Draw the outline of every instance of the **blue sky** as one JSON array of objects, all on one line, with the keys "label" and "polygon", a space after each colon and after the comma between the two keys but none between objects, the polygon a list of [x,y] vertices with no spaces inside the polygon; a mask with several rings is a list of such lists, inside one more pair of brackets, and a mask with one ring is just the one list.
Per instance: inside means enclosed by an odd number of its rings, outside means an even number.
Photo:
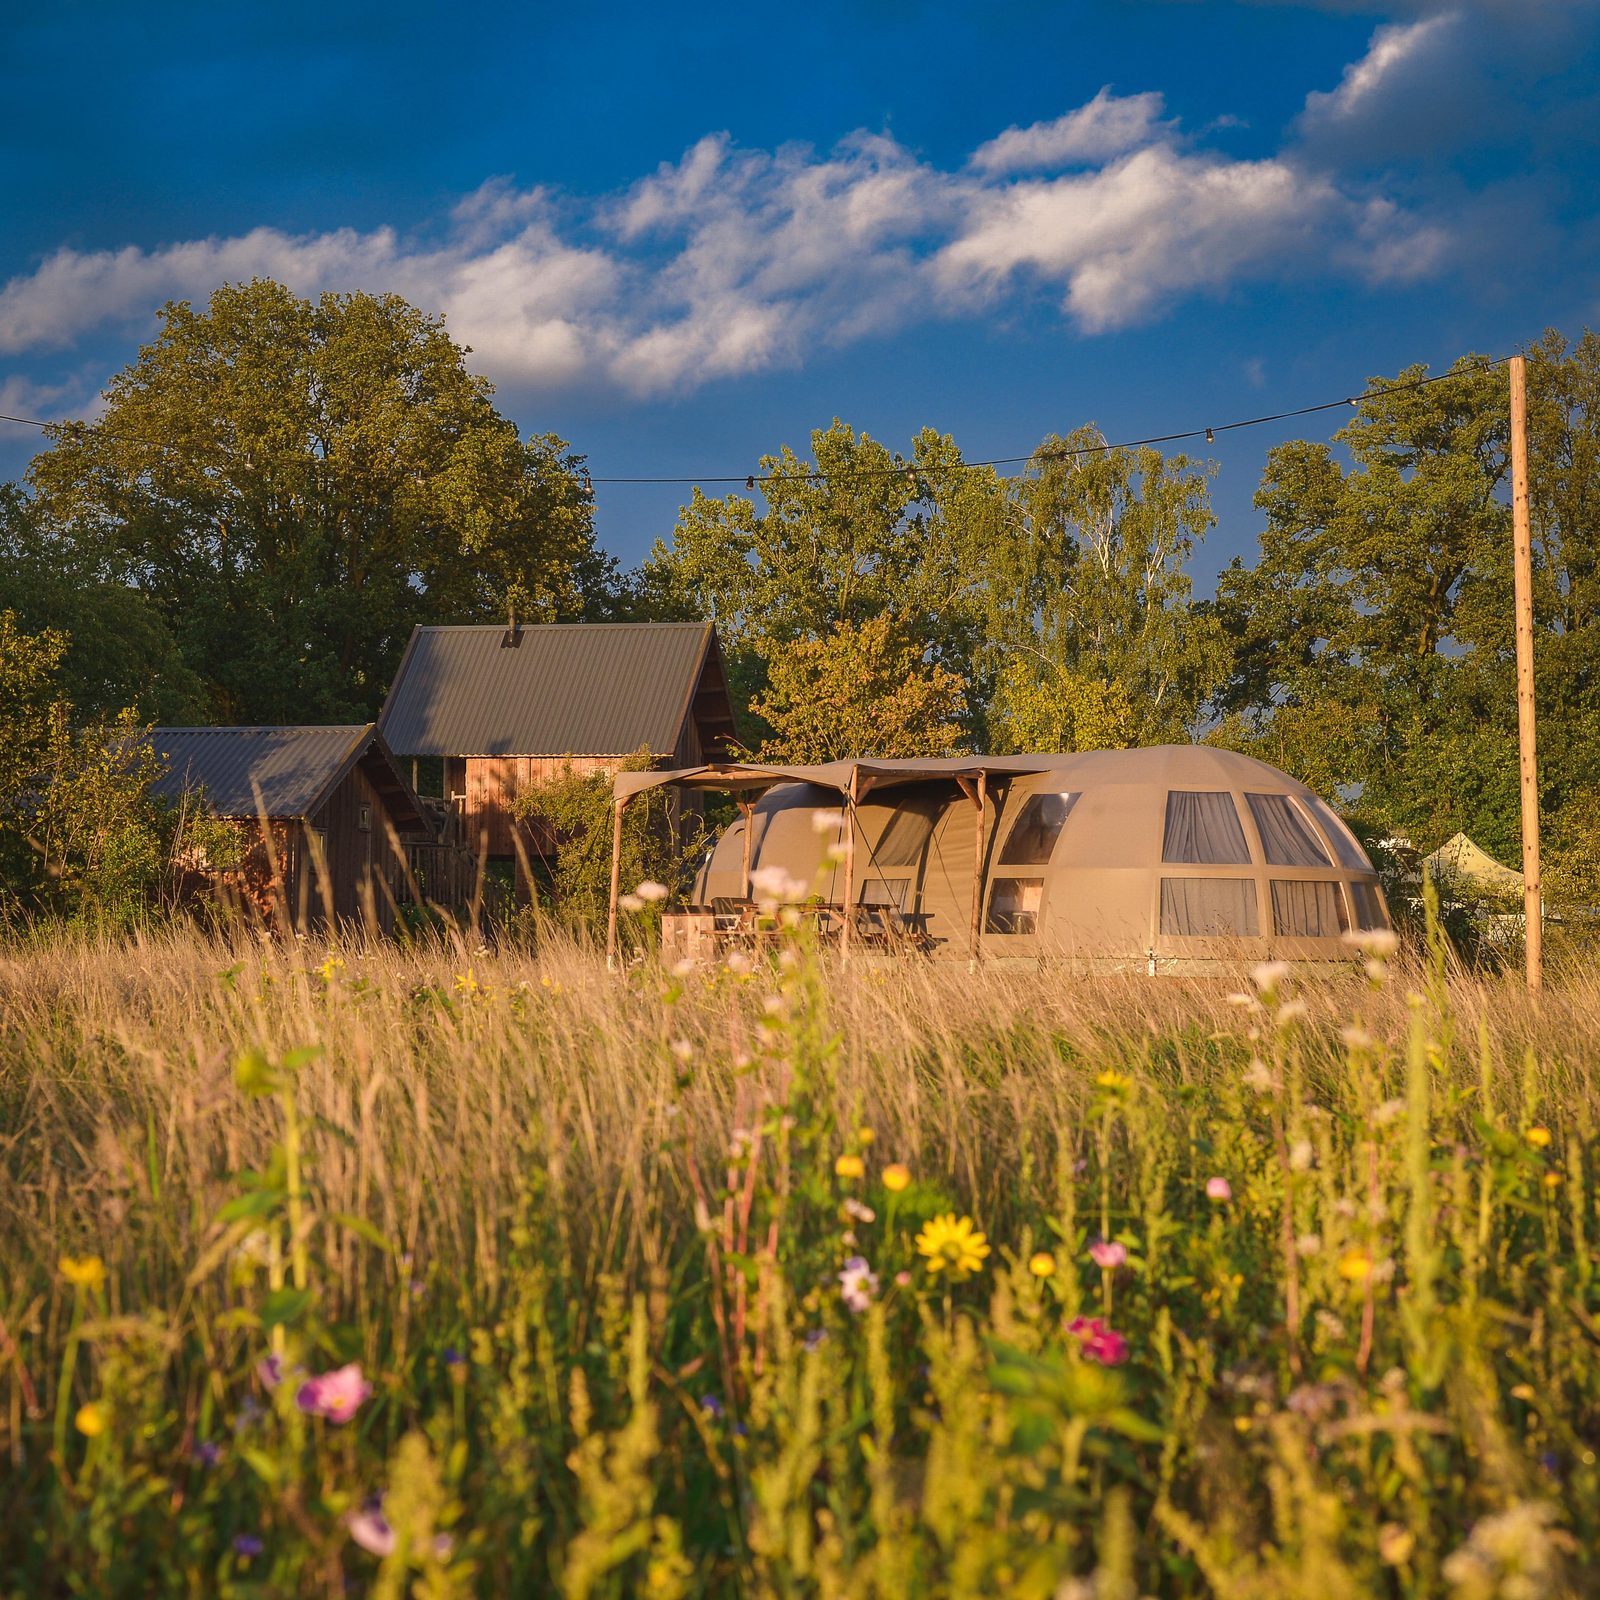
[{"label": "blue sky", "polygon": [[[1551,324],[1572,335],[1600,321],[1600,9],[1590,0],[1045,3],[549,8],[532,5],[117,5],[62,2],[0,17],[0,412],[55,418],[92,410],[101,385],[153,330],[156,307],[261,272],[300,289],[393,289],[446,316],[525,430],[562,432],[603,476],[737,473],[838,415],[898,447],[927,423],[952,433],[969,456],[1012,455],[1086,420],[1125,438],[1321,401],[1415,360],[1437,365],[1468,349],[1501,354]],[[1217,527],[1196,568],[1202,584],[1258,531],[1250,500],[1273,429],[1218,439]],[[671,527],[683,490],[615,486],[599,492],[600,538],[628,563]],[[0,425],[0,476],[23,472],[37,437]]]}]

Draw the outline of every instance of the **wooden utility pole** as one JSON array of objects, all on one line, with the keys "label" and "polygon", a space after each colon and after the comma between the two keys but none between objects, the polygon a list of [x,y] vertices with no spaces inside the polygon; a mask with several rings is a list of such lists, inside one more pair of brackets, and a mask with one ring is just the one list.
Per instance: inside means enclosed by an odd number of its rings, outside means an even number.
[{"label": "wooden utility pole", "polygon": [[1528,471],[1525,357],[1516,354],[1509,361],[1511,467],[1514,549],[1515,628],[1525,920],[1526,983],[1530,994],[1538,994],[1542,984],[1542,900],[1540,882],[1539,826],[1536,747],[1536,715],[1533,661],[1534,625]]}]

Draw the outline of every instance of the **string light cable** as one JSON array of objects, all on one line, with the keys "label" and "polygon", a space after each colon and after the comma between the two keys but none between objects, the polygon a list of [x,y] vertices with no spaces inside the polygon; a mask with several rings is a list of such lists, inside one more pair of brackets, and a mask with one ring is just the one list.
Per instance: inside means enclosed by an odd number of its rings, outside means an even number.
[{"label": "string light cable", "polygon": [[[929,470],[928,475],[945,472],[1031,466],[1121,450],[1200,440],[1212,445],[1218,435],[1345,408],[1355,408],[1369,400],[1484,374],[1509,362],[1513,357],[1505,355],[1423,378],[1379,385],[1352,395],[1274,413],[1143,437],[1083,446],[1040,448],[1027,454],[957,462]],[[694,476],[609,475],[582,474],[587,485],[648,485],[661,486],[742,485],[748,492],[768,484],[818,482],[840,479],[871,480],[905,477],[914,484],[920,470],[911,462],[890,468],[858,469],[836,474],[821,469]],[[88,426],[80,421],[50,422],[40,419],[0,413],[0,422],[51,430]]]}]

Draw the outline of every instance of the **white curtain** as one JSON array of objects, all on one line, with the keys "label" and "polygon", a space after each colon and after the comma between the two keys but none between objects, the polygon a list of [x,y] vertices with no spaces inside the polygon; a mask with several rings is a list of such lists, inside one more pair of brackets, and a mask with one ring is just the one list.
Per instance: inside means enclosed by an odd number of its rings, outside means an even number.
[{"label": "white curtain", "polygon": [[1186,937],[1253,937],[1260,933],[1254,880],[1242,878],[1163,878],[1161,884],[1161,930],[1163,934]]},{"label": "white curtain", "polygon": [[1163,846],[1163,861],[1174,863],[1249,865],[1251,860],[1233,797],[1227,792],[1172,791],[1168,794]]},{"label": "white curtain", "polygon": [[1332,865],[1326,851],[1305,817],[1289,796],[1251,793],[1246,798],[1260,834],[1268,865],[1319,867]]}]

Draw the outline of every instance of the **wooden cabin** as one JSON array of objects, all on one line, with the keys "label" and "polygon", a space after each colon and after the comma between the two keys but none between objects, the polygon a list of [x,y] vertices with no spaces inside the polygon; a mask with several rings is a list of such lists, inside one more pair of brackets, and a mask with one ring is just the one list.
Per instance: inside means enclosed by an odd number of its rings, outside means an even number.
[{"label": "wooden cabin", "polygon": [[[249,836],[240,866],[212,875],[272,920],[285,913],[297,929],[325,926],[328,919],[393,932],[396,906],[410,898],[406,844],[432,838],[431,827],[401,768],[374,724],[355,726],[158,727],[152,730],[152,744],[166,767],[153,793],[174,803],[193,796],[219,816],[237,823]],[[196,874],[207,874],[210,864],[196,861]]]},{"label": "wooden cabin", "polygon": [[707,623],[578,624],[419,626],[412,633],[377,725],[391,749],[412,765],[414,783],[424,761],[439,760],[441,793],[452,806],[459,842],[493,861],[514,863],[550,852],[554,842],[533,828],[519,832],[511,804],[522,791],[572,772],[613,774],[623,761],[643,748],[665,767],[693,765],[725,755],[734,734],[734,717],[715,628]]}]

